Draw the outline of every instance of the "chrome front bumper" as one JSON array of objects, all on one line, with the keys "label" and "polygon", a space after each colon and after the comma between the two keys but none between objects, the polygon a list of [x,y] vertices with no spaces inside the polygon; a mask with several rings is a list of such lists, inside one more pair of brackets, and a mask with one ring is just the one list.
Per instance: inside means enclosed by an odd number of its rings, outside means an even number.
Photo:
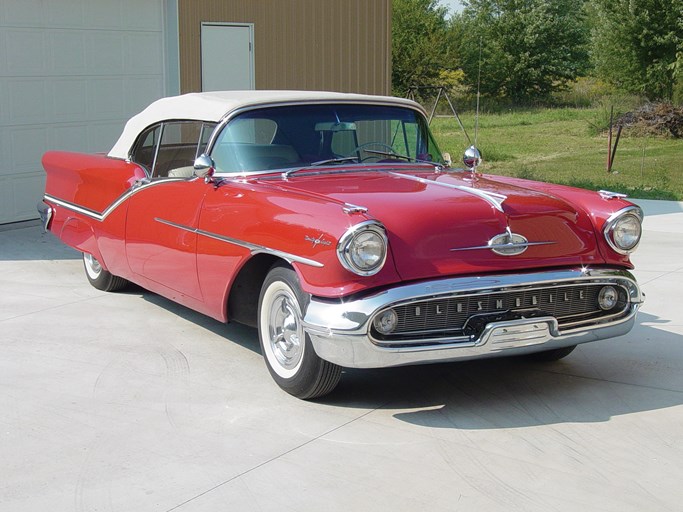
[{"label": "chrome front bumper", "polygon": [[[591,270],[582,268],[573,270],[444,279],[400,286],[350,301],[330,301],[313,297],[305,314],[305,328],[319,357],[344,367],[363,368],[374,368],[520,354],[549,350],[624,335],[632,329],[637,311],[643,300],[643,296],[633,276],[627,271],[616,269]],[[559,284],[568,282],[595,281],[617,281],[628,289],[629,301],[626,314],[618,319],[590,326],[561,331],[554,317],[540,317],[489,323],[477,339],[462,337],[421,344],[414,343],[385,345],[372,339],[370,335],[370,323],[375,313],[391,305],[413,300],[447,297],[451,294],[509,287]]]}]

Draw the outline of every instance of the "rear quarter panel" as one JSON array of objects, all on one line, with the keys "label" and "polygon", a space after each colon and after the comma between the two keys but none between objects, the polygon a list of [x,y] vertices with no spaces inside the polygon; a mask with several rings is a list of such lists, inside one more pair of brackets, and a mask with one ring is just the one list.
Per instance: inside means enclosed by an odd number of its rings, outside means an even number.
[{"label": "rear quarter panel", "polygon": [[117,275],[126,276],[128,272],[123,241],[125,232],[125,223],[127,203],[117,204],[117,200],[130,189],[135,182],[145,177],[145,171],[135,164],[101,155],[58,151],[49,151],[43,156],[42,163],[47,175],[45,192],[46,200],[55,210],[49,229],[66,244],[78,250],[93,254],[107,270]]}]

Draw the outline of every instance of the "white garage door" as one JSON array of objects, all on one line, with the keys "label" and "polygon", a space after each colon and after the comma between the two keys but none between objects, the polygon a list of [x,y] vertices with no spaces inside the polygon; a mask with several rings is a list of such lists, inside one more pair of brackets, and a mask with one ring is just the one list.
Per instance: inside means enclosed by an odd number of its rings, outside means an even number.
[{"label": "white garage door", "polygon": [[163,0],[1,0],[0,5],[0,224],[37,218],[35,206],[42,196],[45,176],[40,163],[42,154],[49,149],[91,152],[109,151],[128,117],[164,94],[163,15]]}]

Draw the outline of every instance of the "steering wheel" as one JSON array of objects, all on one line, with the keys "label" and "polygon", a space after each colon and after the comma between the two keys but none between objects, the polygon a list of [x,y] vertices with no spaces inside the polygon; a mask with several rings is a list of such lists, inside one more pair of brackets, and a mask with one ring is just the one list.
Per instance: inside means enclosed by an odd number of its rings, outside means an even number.
[{"label": "steering wheel", "polygon": [[377,158],[378,160],[382,158],[382,155],[371,155],[364,158],[360,157],[360,152],[366,148],[372,146],[382,147],[382,148],[386,149],[388,153],[395,154],[394,149],[389,145],[384,143],[378,142],[368,142],[359,145],[352,150],[347,156],[351,156],[355,153],[357,153],[359,157],[360,162],[364,161],[370,158]]}]

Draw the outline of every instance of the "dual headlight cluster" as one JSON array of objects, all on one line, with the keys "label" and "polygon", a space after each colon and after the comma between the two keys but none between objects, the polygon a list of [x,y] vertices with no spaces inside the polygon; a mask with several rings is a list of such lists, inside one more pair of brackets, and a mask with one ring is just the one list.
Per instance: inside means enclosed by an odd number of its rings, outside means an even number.
[{"label": "dual headlight cluster", "polygon": [[341,237],[337,247],[337,253],[339,260],[344,268],[358,275],[369,276],[376,274],[381,270],[386,260],[388,243],[386,232],[382,225],[374,221],[366,221],[353,226]]},{"label": "dual headlight cluster", "polygon": [[639,207],[631,206],[615,213],[606,222],[603,232],[607,242],[613,250],[620,254],[628,254],[634,251],[637,247],[640,241],[642,233],[642,223],[643,215],[642,211]]}]

